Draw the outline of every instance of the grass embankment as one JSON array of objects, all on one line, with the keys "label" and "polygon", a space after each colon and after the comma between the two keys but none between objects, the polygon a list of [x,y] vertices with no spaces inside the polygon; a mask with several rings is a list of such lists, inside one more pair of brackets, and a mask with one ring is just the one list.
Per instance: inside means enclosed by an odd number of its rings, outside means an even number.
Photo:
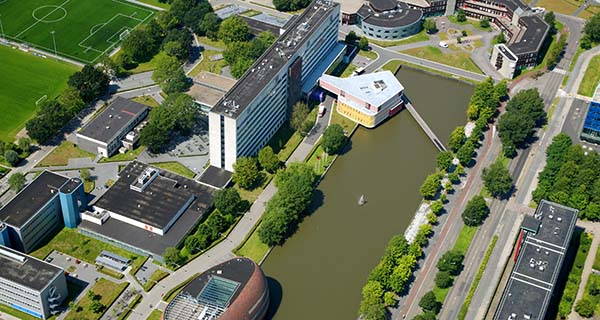
[{"label": "grass embankment", "polygon": [[[465,255],[473,239],[478,228],[464,225],[452,249],[454,251],[460,252]],[[436,297],[439,302],[444,303],[446,297],[449,291],[452,286],[445,288],[440,288],[435,284],[433,291]],[[455,276],[453,279],[457,277]]]},{"label": "grass embankment", "polygon": [[68,165],[68,160],[76,158],[90,158],[92,161],[96,156],[93,154],[78,148],[77,145],[69,141],[64,141],[58,146],[54,150],[38,163],[36,167],[60,166],[64,166]]},{"label": "grass embankment", "polygon": [[388,47],[401,45],[419,42],[427,41],[431,38],[429,36],[424,29],[423,30],[416,34],[410,37],[398,40],[393,40],[387,41],[383,40],[369,39],[369,42],[377,45],[383,47]]},{"label": "grass embankment", "polygon": [[66,316],[65,320],[91,320],[100,319],[105,312],[125,289],[130,284],[128,283],[117,284],[101,277],[90,290],[100,297],[100,302],[106,307],[99,313],[93,313],[89,308],[89,306],[92,302],[87,295],[83,296],[79,302],[75,306]]},{"label": "grass embankment", "polygon": [[445,53],[439,48],[431,46],[426,46],[428,47],[415,48],[402,51],[403,53],[427,60],[433,61],[479,74],[483,74],[481,70],[475,64],[471,59],[469,53],[462,51],[455,51],[451,53]]},{"label": "grass embankment", "polygon": [[154,309],[146,320],[160,320],[162,315],[162,312],[156,309],[155,310]]},{"label": "grass embankment", "polygon": [[382,70],[386,70],[390,71],[395,74],[398,70],[400,67],[402,63],[400,60],[389,60],[386,64],[381,67]]},{"label": "grass embankment", "polygon": [[160,168],[177,174],[188,178],[193,179],[196,174],[191,170],[182,164],[181,163],[174,161],[170,161],[172,162],[165,162],[151,163],[151,165]]},{"label": "grass embankment", "polygon": [[143,285],[143,287],[144,291],[148,292],[161,280],[165,278],[170,274],[160,269],[157,269],[147,280],[146,284]]},{"label": "grass embankment", "polygon": [[149,96],[138,96],[140,97],[136,97],[129,99],[131,100],[145,105],[153,108],[156,107],[158,107],[160,105],[153,97]]},{"label": "grass embankment", "polygon": [[261,241],[257,232],[256,231],[260,225],[259,221],[252,229],[249,234],[239,247],[234,250],[235,254],[249,258],[258,263],[263,259],[269,250],[269,246]]},{"label": "grass embankment", "polygon": [[93,265],[96,257],[104,250],[106,250],[121,256],[128,258],[132,261],[132,271],[138,269],[144,263],[145,258],[125,250],[86,236],[78,233],[76,229],[63,228],[59,233],[50,240],[47,244],[31,253],[31,255],[40,259],[44,259],[54,250],[65,253]]},{"label": "grass embankment", "polygon": [[0,87],[2,91],[0,99],[0,140],[11,142],[15,139],[15,135],[21,130],[38,109],[35,102],[44,96],[48,99],[52,99],[60,94],[66,87],[68,77],[79,69],[70,64],[57,61],[53,59],[44,59],[0,44],[0,61],[2,61],[2,75],[0,79]]},{"label": "grass embankment", "polygon": [[[564,286],[564,290],[558,292],[561,296],[558,308],[558,317],[567,317],[570,313],[573,307],[581,279],[584,265],[593,238],[589,234],[577,229],[576,229],[572,237],[570,246],[577,249],[577,251],[572,265],[566,262],[566,266],[563,264],[562,272],[570,272],[566,276],[566,282]],[[560,282],[557,287],[561,287]]]},{"label": "grass embankment", "polygon": [[584,74],[582,81],[578,89],[578,93],[585,96],[592,97],[600,81],[600,55],[596,55],[591,59],[587,69]]},{"label": "grass embankment", "polygon": [[102,163],[115,162],[130,161],[134,160],[145,150],[145,146],[139,146],[133,150],[127,151],[128,152],[122,154],[118,153],[108,158],[102,158],[97,162]]},{"label": "grass embankment", "polygon": [[471,303],[473,297],[478,286],[482,276],[487,266],[487,264],[495,246],[498,239],[498,235],[494,235],[494,236],[487,250],[473,282],[463,304],[461,308],[457,319],[464,320],[468,310]]},{"label": "grass embankment", "polygon": [[268,144],[278,156],[280,161],[285,162],[291,155],[304,138],[301,135],[292,129],[286,121],[274,135],[271,139]]},{"label": "grass embankment", "polygon": [[311,154],[307,157],[306,163],[312,166],[315,172],[318,176],[323,175],[326,169],[331,163],[335,157],[335,155],[328,155],[320,144],[312,150]]},{"label": "grass embankment", "polygon": [[0,304],[0,312],[3,313],[16,317],[17,319],[26,320],[39,320],[39,318],[33,316],[15,309],[3,304]]}]

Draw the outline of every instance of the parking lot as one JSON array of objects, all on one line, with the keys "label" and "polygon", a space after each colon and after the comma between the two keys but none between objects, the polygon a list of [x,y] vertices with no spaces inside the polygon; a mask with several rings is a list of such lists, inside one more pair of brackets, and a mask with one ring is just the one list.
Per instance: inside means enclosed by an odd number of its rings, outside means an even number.
[{"label": "parking lot", "polygon": [[[108,277],[101,273],[96,270],[96,266],[93,264],[89,264],[86,262],[81,261],[75,258],[60,252],[56,251],[52,251],[45,260],[50,263],[51,263],[60,267],[64,268],[68,273],[70,277],[78,279],[88,284],[94,284],[99,277]],[[113,281],[117,279],[109,279]]]},{"label": "parking lot", "polygon": [[135,276],[140,283],[140,284],[145,285],[150,277],[155,271],[159,269],[157,265],[152,262],[152,259],[148,258],[145,262],[135,275]]}]

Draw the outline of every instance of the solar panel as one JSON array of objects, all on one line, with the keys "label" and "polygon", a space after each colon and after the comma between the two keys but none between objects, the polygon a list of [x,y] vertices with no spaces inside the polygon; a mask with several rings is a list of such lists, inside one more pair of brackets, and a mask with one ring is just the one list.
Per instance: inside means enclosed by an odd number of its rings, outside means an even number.
[{"label": "solar panel", "polygon": [[216,276],[212,276],[200,293],[198,297],[198,301],[211,305],[215,305],[222,308],[226,308],[228,305],[231,298],[241,283],[234,281]]}]

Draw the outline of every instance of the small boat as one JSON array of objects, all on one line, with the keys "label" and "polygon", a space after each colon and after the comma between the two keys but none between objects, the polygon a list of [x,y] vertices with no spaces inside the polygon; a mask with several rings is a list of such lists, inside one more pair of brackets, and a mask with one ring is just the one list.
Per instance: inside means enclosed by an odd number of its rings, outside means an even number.
[{"label": "small boat", "polygon": [[364,195],[360,195],[362,196],[359,199],[358,204],[361,206],[365,204],[366,202]]}]

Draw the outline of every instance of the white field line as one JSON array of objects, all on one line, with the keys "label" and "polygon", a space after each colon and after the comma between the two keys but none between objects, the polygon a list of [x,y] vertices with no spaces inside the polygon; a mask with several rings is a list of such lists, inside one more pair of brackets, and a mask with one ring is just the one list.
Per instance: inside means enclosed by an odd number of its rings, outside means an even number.
[{"label": "white field line", "polygon": [[35,26],[53,13],[59,9],[61,9],[65,10],[62,6],[68,3],[71,0],[66,0],[66,1],[58,6],[43,17],[39,19],[38,19],[31,25],[29,27],[22,31],[14,37],[17,38],[21,36],[21,35],[29,30]]}]

